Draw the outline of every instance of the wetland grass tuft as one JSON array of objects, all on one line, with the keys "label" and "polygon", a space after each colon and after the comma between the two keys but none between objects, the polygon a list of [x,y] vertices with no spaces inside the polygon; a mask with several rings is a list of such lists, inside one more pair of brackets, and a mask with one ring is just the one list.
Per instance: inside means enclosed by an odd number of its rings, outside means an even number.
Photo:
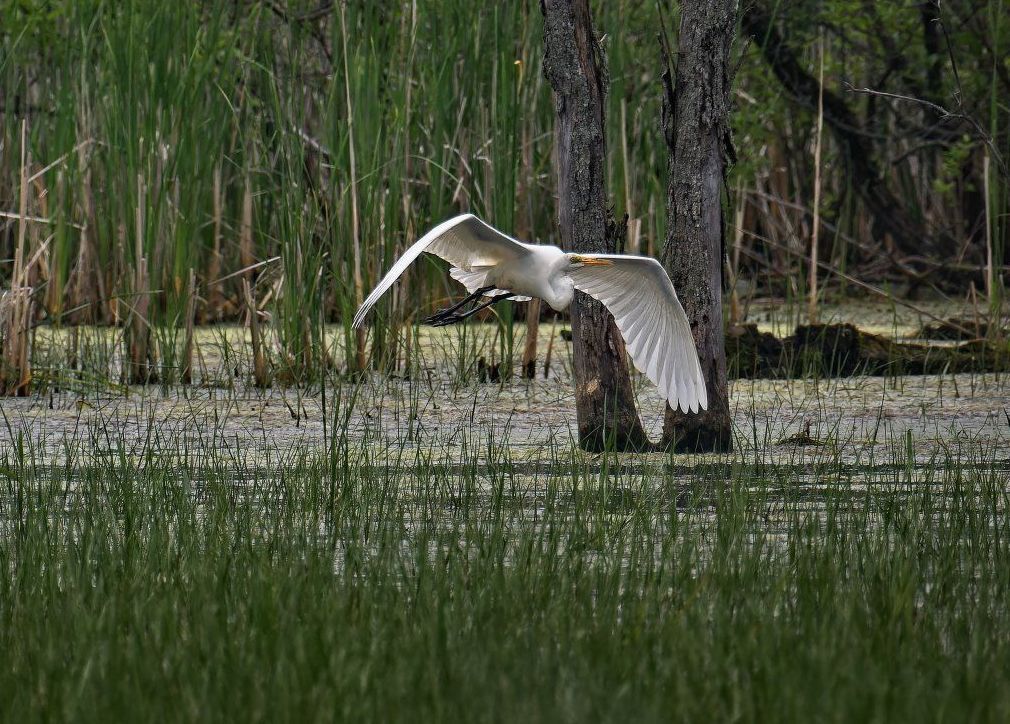
[{"label": "wetland grass tuft", "polygon": [[455,433],[464,443],[452,460],[436,463],[420,452],[350,442],[346,432],[354,400],[346,391],[331,400],[326,450],[281,450],[270,460],[249,463],[239,440],[168,441],[155,434],[138,444],[105,427],[81,428],[60,462],[44,455],[27,431],[7,428],[13,445],[0,454],[0,649],[0,711],[5,719],[398,720],[688,721],[711,720],[1004,720],[1010,713],[1006,661],[1010,651],[1010,562],[1006,471],[995,451],[963,441],[919,464],[912,435],[896,440],[882,461],[857,467],[828,459],[816,466],[742,459],[684,469],[656,460],[642,464],[606,455],[593,460],[561,445],[546,446],[533,463],[512,461],[509,439],[464,428]]}]

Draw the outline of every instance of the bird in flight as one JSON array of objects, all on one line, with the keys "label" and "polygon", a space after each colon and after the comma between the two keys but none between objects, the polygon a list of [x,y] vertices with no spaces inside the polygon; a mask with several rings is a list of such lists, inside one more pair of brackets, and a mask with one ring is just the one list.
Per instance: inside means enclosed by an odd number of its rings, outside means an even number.
[{"label": "bird in flight", "polygon": [[458,323],[496,302],[508,299],[524,302],[535,296],[544,300],[557,312],[569,307],[577,289],[600,301],[613,316],[635,366],[655,384],[673,409],[695,412],[707,408],[707,392],[690,326],[669,276],[657,260],[650,257],[628,255],[567,253],[552,245],[526,244],[506,235],[469,213],[441,222],[404,252],[356,311],[352,326],[360,328],[368,312],[423,251],[450,262],[450,276],[463,284],[470,294],[462,301],[423,320],[435,326]]}]

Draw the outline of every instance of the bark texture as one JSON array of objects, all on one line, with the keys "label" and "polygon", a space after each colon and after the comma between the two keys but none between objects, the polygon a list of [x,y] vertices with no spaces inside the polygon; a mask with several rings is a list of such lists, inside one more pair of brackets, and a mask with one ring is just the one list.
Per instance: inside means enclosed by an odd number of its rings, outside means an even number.
[{"label": "bark texture", "polygon": [[[556,138],[561,246],[568,250],[590,253],[615,252],[625,227],[614,220],[605,189],[605,154],[604,111],[608,80],[605,56],[593,32],[588,0],[540,0],[544,21],[544,74],[554,91],[556,103]],[[644,449],[650,445],[638,416],[629,377],[623,338],[603,305],[578,291],[571,308],[577,417],[580,445],[587,450],[603,450],[611,438],[617,449]]]},{"label": "bark texture", "polygon": [[731,78],[729,59],[738,9],[737,0],[699,0],[681,5],[680,44],[675,72],[670,69],[669,52],[664,82],[663,128],[669,150],[669,180],[667,206],[668,228],[662,261],[674,284],[690,321],[708,391],[709,408],[697,414],[687,414],[667,408],[664,427],[664,442],[679,452],[728,451],[732,444],[722,312],[722,277],[724,237],[721,196],[727,159],[732,153],[729,125]]}]

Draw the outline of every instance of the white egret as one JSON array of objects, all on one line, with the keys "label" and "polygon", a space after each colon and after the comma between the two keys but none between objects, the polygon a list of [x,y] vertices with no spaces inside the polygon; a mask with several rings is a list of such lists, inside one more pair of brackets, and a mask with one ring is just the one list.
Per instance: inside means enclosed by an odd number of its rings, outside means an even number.
[{"label": "white egret", "polygon": [[[523,301],[539,296],[558,312],[568,308],[577,289],[602,302],[614,317],[632,361],[659,389],[672,408],[695,412],[707,408],[707,392],[688,320],[670,279],[658,261],[647,256],[567,253],[552,245],[526,244],[506,235],[471,214],[463,214],[439,224],[405,251],[365,300],[354,317],[353,327],[360,327],[370,309],[423,251],[451,263],[450,275],[465,286],[470,294],[462,302],[440,311],[424,321],[437,326],[459,322],[494,303],[506,299]],[[459,311],[469,303],[472,308]],[[478,303],[485,296],[489,301]]]}]

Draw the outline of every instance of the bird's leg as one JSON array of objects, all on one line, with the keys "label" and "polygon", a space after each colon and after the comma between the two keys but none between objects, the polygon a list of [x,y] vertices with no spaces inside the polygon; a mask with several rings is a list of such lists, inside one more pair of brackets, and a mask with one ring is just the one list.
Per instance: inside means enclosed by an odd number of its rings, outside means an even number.
[{"label": "bird's leg", "polygon": [[424,323],[439,326],[436,323],[443,318],[456,316],[454,313],[467,304],[476,301],[487,292],[493,290],[493,286],[479,288],[461,301],[454,305],[445,309],[439,310],[429,317],[423,320]]},{"label": "bird's leg", "polygon": [[431,326],[439,327],[461,322],[482,310],[492,305],[515,296],[512,292],[493,297],[488,301],[462,313],[457,313],[441,316],[435,321],[430,322]]}]

